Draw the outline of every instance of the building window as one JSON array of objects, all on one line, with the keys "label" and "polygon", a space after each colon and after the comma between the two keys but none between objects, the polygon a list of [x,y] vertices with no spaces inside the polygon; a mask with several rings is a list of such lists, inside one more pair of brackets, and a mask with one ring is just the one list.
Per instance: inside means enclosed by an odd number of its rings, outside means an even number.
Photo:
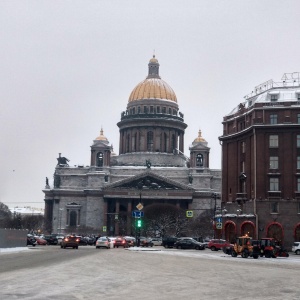
[{"label": "building window", "polygon": [[270,169],[278,169],[278,157],[276,156],[271,156],[270,159]]},{"label": "building window", "polygon": [[196,166],[199,167],[203,166],[203,155],[201,154],[197,154],[196,159]]},{"label": "building window", "polygon": [[271,177],[270,180],[270,191],[279,191],[279,178],[277,178]]},{"label": "building window", "polygon": [[270,114],[270,124],[277,124],[277,115],[276,114],[272,114],[271,116]]},{"label": "building window", "polygon": [[270,203],[271,213],[279,213],[279,203],[277,202],[272,202]]},{"label": "building window", "polygon": [[[300,124],[300,114],[297,114],[297,123]],[[299,95],[300,95],[300,94],[299,93]]]},{"label": "building window", "polygon": [[154,111],[154,110],[153,106],[150,106],[150,113],[153,113]]},{"label": "building window", "polygon": [[300,146],[300,135],[297,135],[297,148],[299,148]]},{"label": "building window", "polygon": [[299,102],[300,100],[300,93],[297,93],[297,98]]},{"label": "building window", "polygon": [[138,107],[138,114],[142,113],[141,112],[141,109],[139,105]]},{"label": "building window", "polygon": [[166,112],[166,107],[163,107],[162,109],[162,113],[165,114]]},{"label": "building window", "polygon": [[297,191],[300,192],[300,178],[297,178]]},{"label": "building window", "polygon": [[270,135],[269,138],[269,147],[276,148],[278,147],[278,135]]},{"label": "building window", "polygon": [[168,109],[170,116],[172,113],[172,109],[170,108]]},{"label": "building window", "polygon": [[245,142],[241,142],[241,152],[244,153],[245,153]]},{"label": "building window", "polygon": [[175,109],[173,109],[173,115],[177,115],[177,113]]},{"label": "building window", "polygon": [[144,113],[146,114],[148,111],[147,106],[144,106]]},{"label": "building window", "polygon": [[274,102],[278,100],[278,95],[276,94],[274,95],[273,93],[271,96],[271,102]]},{"label": "building window", "polygon": [[298,209],[297,210],[299,215],[300,213],[300,202],[297,203],[297,207]]},{"label": "building window", "polygon": [[135,106],[132,110],[132,114],[135,114]]},{"label": "building window", "polygon": [[150,130],[147,134],[147,151],[151,151],[149,152],[153,151],[153,132],[151,131]]},{"label": "building window", "polygon": [[299,171],[300,167],[300,156],[297,156],[297,168]]},{"label": "building window", "polygon": [[97,155],[97,165],[98,167],[102,167],[103,165],[103,153],[101,152],[100,151]]},{"label": "building window", "polygon": [[160,107],[158,105],[156,111],[157,109],[157,113],[160,113]]}]

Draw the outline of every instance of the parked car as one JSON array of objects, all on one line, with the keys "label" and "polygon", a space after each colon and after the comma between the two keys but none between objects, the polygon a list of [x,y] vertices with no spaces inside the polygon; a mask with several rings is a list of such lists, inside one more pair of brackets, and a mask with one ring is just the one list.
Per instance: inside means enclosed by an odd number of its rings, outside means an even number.
[{"label": "parked car", "polygon": [[197,241],[191,238],[189,239],[179,239],[175,242],[174,247],[174,248],[181,249],[192,249],[201,250],[205,250],[205,246],[204,244]]},{"label": "parked car", "polygon": [[42,238],[38,237],[35,237],[37,244],[38,245],[47,245],[48,244],[46,240]]},{"label": "parked car", "polygon": [[162,239],[162,246],[164,246],[166,248],[173,248],[174,244],[178,239],[177,237],[169,236],[171,237],[166,237]]},{"label": "parked car", "polygon": [[152,238],[152,243],[153,241],[154,246],[162,246],[162,238]]},{"label": "parked car", "polygon": [[141,237],[140,238],[140,246],[143,247],[153,247],[153,243],[151,238]]},{"label": "parked car", "polygon": [[64,235],[58,234],[60,235],[56,235],[57,241],[58,241],[58,245],[60,245],[62,240],[64,237]]},{"label": "parked car", "polygon": [[101,237],[99,237],[96,242],[96,249],[104,248],[108,249],[113,248],[114,243],[113,242],[109,237],[105,236]]},{"label": "parked car", "polygon": [[58,243],[58,238],[57,240],[56,236],[50,235],[45,235],[44,238],[47,242],[48,245],[57,245]]},{"label": "parked car", "polygon": [[114,248],[123,247],[123,248],[128,247],[127,244],[126,239],[123,237],[120,236],[116,237],[116,238],[114,242]]},{"label": "parked car", "polygon": [[231,245],[228,241],[221,239],[211,239],[213,240],[209,240],[211,241],[209,242],[207,247],[213,251],[215,251],[222,250],[224,246],[225,247],[230,247]]},{"label": "parked car", "polygon": [[292,253],[293,251],[296,255],[300,255],[300,242],[294,242],[292,248]]},{"label": "parked car", "polygon": [[129,247],[131,247],[135,246],[135,242],[136,242],[134,237],[128,236],[126,236],[124,237],[127,243],[128,248]]},{"label": "parked car", "polygon": [[80,239],[78,237],[71,235],[69,236],[64,237],[64,238],[61,243],[61,248],[67,249],[65,248],[69,247],[72,247],[74,249],[78,249]]},{"label": "parked car", "polygon": [[37,242],[35,238],[31,235],[27,235],[27,247],[28,245],[35,246],[36,246]]}]

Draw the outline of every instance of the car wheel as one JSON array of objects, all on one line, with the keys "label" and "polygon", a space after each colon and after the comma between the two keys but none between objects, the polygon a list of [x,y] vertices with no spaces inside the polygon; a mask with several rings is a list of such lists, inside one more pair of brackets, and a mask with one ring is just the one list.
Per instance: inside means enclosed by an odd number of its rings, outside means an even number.
[{"label": "car wheel", "polygon": [[77,251],[78,250],[78,246],[76,246]]},{"label": "car wheel", "polygon": [[211,249],[211,251],[216,251],[216,247],[212,246]]},{"label": "car wheel", "polygon": [[197,250],[200,250],[200,247],[198,246],[197,245],[195,249]]},{"label": "car wheel", "polygon": [[96,249],[98,249],[100,248],[96,246]]},{"label": "car wheel", "polygon": [[237,257],[237,253],[233,250],[231,254],[232,257]]},{"label": "car wheel", "polygon": [[296,255],[300,255],[300,250],[299,249],[295,251],[295,253]]},{"label": "car wheel", "polygon": [[63,248],[62,244],[60,247]]}]

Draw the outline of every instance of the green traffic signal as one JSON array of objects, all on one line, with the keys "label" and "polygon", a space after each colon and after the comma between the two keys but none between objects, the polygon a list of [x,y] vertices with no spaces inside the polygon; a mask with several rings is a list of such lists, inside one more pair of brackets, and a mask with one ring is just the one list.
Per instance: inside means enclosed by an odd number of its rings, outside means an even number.
[{"label": "green traffic signal", "polygon": [[137,221],[137,227],[140,228],[142,227],[142,221],[143,220],[139,219]]}]

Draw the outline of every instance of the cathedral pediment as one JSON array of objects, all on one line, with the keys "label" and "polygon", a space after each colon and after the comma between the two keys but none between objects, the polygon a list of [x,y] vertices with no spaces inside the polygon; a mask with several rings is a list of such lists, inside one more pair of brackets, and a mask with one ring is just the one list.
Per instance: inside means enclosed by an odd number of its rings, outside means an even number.
[{"label": "cathedral pediment", "polygon": [[103,188],[103,190],[114,189],[121,189],[150,190],[194,190],[193,188],[187,185],[181,183],[156,174],[150,171],[147,171],[143,173],[130,178],[129,178],[110,184]]}]

